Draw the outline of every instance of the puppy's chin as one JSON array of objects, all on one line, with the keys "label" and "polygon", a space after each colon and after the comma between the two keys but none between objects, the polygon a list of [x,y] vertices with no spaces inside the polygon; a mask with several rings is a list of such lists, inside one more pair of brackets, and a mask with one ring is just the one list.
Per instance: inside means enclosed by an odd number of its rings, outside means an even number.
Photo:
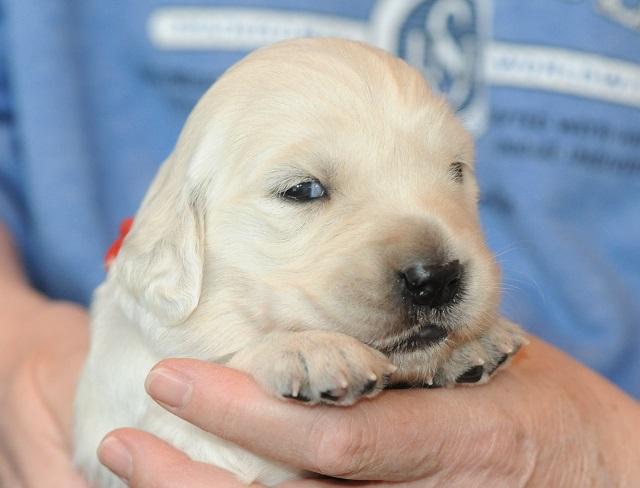
[{"label": "puppy's chin", "polygon": [[497,309],[490,313],[487,309],[475,310],[462,294],[451,302],[441,307],[432,309],[413,305],[406,305],[388,336],[369,344],[386,354],[406,354],[430,348],[452,340],[456,342],[477,334],[483,329],[487,318],[497,314]]},{"label": "puppy's chin", "polygon": [[445,362],[456,348],[466,343],[490,327],[498,318],[497,306],[494,310],[474,310],[470,303],[460,300],[460,302],[440,309],[430,310],[408,307],[402,319],[403,330],[399,326],[394,329],[402,331],[389,334],[386,338],[368,344],[388,356],[397,369],[392,378],[389,388],[418,387],[428,388],[437,387],[438,367]]}]

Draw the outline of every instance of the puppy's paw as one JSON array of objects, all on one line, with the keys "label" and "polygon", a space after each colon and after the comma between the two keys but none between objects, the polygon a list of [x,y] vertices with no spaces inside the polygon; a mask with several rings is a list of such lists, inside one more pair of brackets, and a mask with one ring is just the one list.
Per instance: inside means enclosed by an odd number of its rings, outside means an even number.
[{"label": "puppy's paw", "polygon": [[308,404],[322,403],[345,406],[353,404],[363,397],[373,397],[383,389],[390,375],[397,369],[384,354],[347,335],[320,331],[282,333],[247,348],[236,354],[229,365],[248,372],[264,387],[269,391],[280,397]]},{"label": "puppy's paw", "polygon": [[517,353],[521,346],[527,343],[524,333],[519,326],[501,318],[484,334],[477,339],[465,343],[453,350],[450,356],[438,370],[434,378],[434,385],[441,386],[480,384],[487,382],[494,373],[508,363],[511,357]]}]

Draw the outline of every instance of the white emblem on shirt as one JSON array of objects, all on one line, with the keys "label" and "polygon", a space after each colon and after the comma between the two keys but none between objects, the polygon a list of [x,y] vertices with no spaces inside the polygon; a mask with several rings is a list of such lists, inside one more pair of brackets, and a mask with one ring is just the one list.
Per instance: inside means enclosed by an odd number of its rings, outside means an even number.
[{"label": "white emblem on shirt", "polygon": [[599,11],[603,14],[628,28],[640,31],[640,2],[637,2],[633,5],[623,0],[598,0],[597,5]]}]

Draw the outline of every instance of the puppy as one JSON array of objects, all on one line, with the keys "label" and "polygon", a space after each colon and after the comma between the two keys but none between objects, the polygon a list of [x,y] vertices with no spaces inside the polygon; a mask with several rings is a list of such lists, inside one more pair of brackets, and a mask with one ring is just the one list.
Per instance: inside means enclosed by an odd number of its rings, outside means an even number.
[{"label": "puppy", "polygon": [[149,369],[162,358],[182,356],[223,363],[250,373],[265,389],[282,398],[312,404],[350,405],[389,386],[449,386],[484,382],[525,340],[519,328],[499,316],[499,270],[483,239],[477,216],[477,186],[474,178],[472,141],[443,100],[430,89],[418,72],[399,59],[364,44],[335,39],[304,39],[280,43],[254,52],[226,72],[201,99],[186,122],[176,147],[155,178],[105,282],[97,289],[92,307],[91,347],[76,396],[75,459],[95,486],[112,487],[119,483],[95,458],[96,447],[105,434],[116,427],[134,426],[157,434],[194,458],[235,472],[244,481],[272,485],[304,474],[260,458],[177,419],[148,398],[142,386]]}]

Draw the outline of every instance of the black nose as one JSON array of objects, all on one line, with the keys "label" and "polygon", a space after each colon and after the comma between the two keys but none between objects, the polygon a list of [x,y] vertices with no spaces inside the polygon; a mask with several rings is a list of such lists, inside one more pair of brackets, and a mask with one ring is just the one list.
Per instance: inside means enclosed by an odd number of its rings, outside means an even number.
[{"label": "black nose", "polygon": [[463,267],[458,260],[455,260],[443,265],[432,265],[421,262],[416,263],[401,272],[405,287],[412,302],[417,305],[435,308],[450,302],[456,295],[459,291],[463,272]]}]

